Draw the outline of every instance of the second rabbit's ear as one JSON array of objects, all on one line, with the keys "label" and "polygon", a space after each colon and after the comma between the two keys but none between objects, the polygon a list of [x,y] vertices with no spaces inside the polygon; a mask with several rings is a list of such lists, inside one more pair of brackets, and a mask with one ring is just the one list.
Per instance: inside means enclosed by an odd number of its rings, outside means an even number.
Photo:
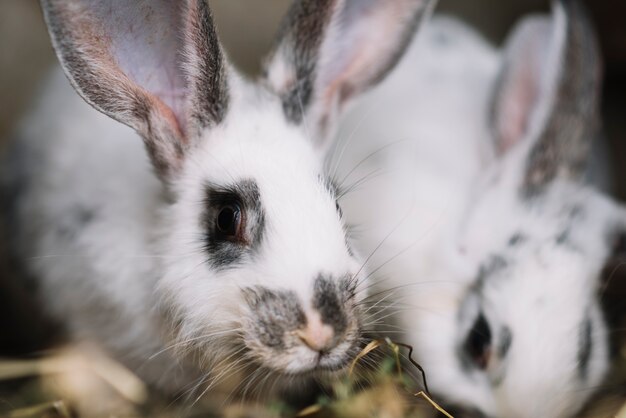
[{"label": "second rabbit's ear", "polygon": [[307,125],[319,147],[323,147],[332,130],[334,120],[347,101],[382,80],[398,61],[409,44],[416,29],[434,5],[435,0],[296,0],[283,23],[273,52],[266,62],[266,80],[270,86],[281,98],[285,115],[290,122]]},{"label": "second rabbit's ear", "polygon": [[185,153],[202,129],[218,123],[223,119],[228,106],[227,69],[206,0],[172,1],[168,0],[40,0],[54,47],[65,72],[76,90],[92,106],[116,120],[133,128],[142,136],[158,175],[165,181],[179,170]]},{"label": "second rabbit's ear", "polygon": [[502,155],[518,145],[525,144],[526,153],[520,169],[523,173],[522,190],[525,195],[532,195],[539,191],[554,178],[578,176],[582,173],[596,128],[601,74],[599,53],[594,32],[582,6],[578,1],[562,0],[555,5],[552,19],[541,17],[527,18],[519,24],[507,42],[502,70],[493,97],[491,117],[496,153]]}]

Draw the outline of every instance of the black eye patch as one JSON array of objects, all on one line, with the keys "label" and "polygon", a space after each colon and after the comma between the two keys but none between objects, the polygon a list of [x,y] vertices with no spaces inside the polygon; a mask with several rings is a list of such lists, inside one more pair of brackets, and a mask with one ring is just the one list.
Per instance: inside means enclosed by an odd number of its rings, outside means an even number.
[{"label": "black eye patch", "polygon": [[491,352],[492,338],[492,333],[488,323],[483,313],[481,312],[476,319],[465,340],[463,347],[465,353],[474,365],[476,367],[482,370],[486,369],[488,364]]},{"label": "black eye patch", "polygon": [[246,179],[227,186],[207,185],[204,206],[204,211],[201,224],[204,231],[204,244],[205,250],[209,255],[208,261],[211,266],[217,269],[229,267],[243,260],[245,256],[258,249],[261,243],[265,227],[265,216],[258,187],[253,180]]}]

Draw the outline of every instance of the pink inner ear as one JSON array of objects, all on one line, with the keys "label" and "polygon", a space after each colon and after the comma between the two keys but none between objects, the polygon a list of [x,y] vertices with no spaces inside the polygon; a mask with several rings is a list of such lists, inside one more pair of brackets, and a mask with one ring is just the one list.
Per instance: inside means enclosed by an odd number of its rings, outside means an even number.
[{"label": "pink inner ear", "polygon": [[[398,17],[407,12],[405,5],[401,2],[397,5],[391,5],[384,7],[374,4],[365,3],[358,7],[358,16],[346,18],[330,28],[331,33],[327,36],[322,46],[322,60],[318,84],[323,92],[323,99],[328,105],[336,100],[340,105],[359,90],[363,90],[378,81],[379,74],[388,64],[389,56],[397,53],[398,38],[403,34],[402,30],[398,34],[397,27],[402,26]],[[388,36],[380,36],[381,32]]]},{"label": "pink inner ear", "polygon": [[[110,41],[109,51],[123,73],[141,89],[149,93],[161,102],[159,112],[175,124],[181,132],[185,130],[185,112],[187,83],[183,69],[181,52],[183,48],[184,36],[182,32],[184,25],[179,21],[181,2],[164,0],[141,0],[109,2],[105,4],[97,0],[89,0],[96,20],[103,23],[99,26]],[[170,108],[166,112],[164,107]]]},{"label": "pink inner ear", "polygon": [[501,155],[507,152],[525,138],[533,127],[541,98],[545,88],[548,54],[552,33],[549,21],[542,20],[533,22],[522,29],[508,46],[504,71],[498,87],[495,105],[496,149],[497,153]]},{"label": "pink inner ear", "polygon": [[533,73],[527,69],[518,69],[518,73],[512,77],[516,79],[513,86],[510,86],[510,90],[505,93],[508,97],[501,101],[499,110],[497,111],[501,113],[498,119],[499,140],[497,143],[497,152],[501,155],[506,153],[520,141],[528,131],[529,127],[531,110],[537,98],[537,81],[533,79]]},{"label": "pink inner ear", "polygon": [[[157,114],[156,116],[166,123],[167,126],[171,128],[173,134],[181,141],[186,143],[187,141],[185,119],[177,117],[175,110],[163,102],[159,96],[149,96],[153,111]],[[175,103],[181,105],[181,112],[183,111],[184,99],[182,98]]]}]

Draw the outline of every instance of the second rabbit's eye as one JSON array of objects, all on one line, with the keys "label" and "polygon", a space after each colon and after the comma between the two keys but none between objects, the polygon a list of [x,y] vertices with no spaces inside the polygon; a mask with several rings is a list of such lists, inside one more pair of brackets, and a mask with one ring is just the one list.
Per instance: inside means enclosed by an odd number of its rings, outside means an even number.
[{"label": "second rabbit's eye", "polygon": [[492,334],[488,323],[483,313],[481,311],[475,321],[467,336],[464,345],[464,350],[476,367],[482,370],[486,369],[488,365],[492,346]]},{"label": "second rabbit's eye", "polygon": [[224,238],[228,240],[238,240],[242,232],[242,215],[240,206],[234,202],[221,207],[216,218],[216,231]]}]

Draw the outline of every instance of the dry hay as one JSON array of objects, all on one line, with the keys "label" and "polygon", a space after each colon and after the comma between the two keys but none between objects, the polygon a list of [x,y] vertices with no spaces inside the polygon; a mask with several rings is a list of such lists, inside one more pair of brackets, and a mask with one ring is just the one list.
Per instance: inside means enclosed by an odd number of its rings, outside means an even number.
[{"label": "dry hay", "polygon": [[[0,378],[2,382],[0,396],[0,417],[15,418],[95,418],[99,417],[156,418],[188,417],[259,418],[299,417],[318,418],[416,418],[451,417],[428,393],[417,364],[411,360],[410,346],[386,340],[374,340],[367,345],[354,361],[345,377],[330,383],[332,395],[322,395],[313,405],[296,411],[286,405],[277,403],[265,405],[237,402],[223,408],[224,397],[212,396],[191,407],[183,402],[159,399],[132,373],[91,346],[80,345],[64,349],[43,358],[31,360],[0,360]],[[596,398],[580,418],[614,417],[626,418],[626,405],[624,401],[623,383],[626,376],[626,345],[620,360],[615,367],[607,388],[622,388],[621,392],[610,390]]]}]

